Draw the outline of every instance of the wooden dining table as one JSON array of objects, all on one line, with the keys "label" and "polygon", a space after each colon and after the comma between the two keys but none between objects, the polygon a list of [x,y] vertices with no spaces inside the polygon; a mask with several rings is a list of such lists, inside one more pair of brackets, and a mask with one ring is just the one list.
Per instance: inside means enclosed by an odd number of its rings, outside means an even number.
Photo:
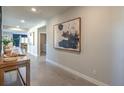
[{"label": "wooden dining table", "polygon": [[[19,75],[21,82],[22,80],[22,85],[29,86],[30,84],[30,59],[26,56],[17,56],[15,61],[6,61],[8,62],[4,61],[4,57],[0,57],[0,86],[4,86],[5,84],[4,85],[5,81],[4,79],[5,79],[4,73],[15,70],[17,70],[18,74],[18,77]],[[26,73],[26,76],[24,80],[24,78],[21,74],[20,69],[22,67],[26,67],[26,71],[25,69]]]}]

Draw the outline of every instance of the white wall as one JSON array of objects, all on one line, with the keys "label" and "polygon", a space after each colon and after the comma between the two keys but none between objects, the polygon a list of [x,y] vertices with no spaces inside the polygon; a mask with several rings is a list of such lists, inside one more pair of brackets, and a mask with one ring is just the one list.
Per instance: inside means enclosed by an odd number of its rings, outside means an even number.
[{"label": "white wall", "polygon": [[[28,37],[32,31],[33,32],[35,33],[35,40],[34,38],[35,44],[34,45],[28,44],[28,53],[29,53],[35,56],[39,56],[39,35],[38,28],[40,27],[44,27],[46,24],[46,22],[41,22],[40,24],[36,25],[36,26],[31,28],[28,32]],[[44,32],[44,31],[43,30],[43,32]]]},{"label": "white wall", "polygon": [[113,49],[114,47],[113,54],[113,64],[112,62],[113,70],[113,74],[112,83],[115,85],[124,85],[124,72],[123,74],[124,68],[124,7],[117,7],[119,8],[114,8],[112,12],[112,18],[113,22],[112,20],[113,28],[112,27],[113,34],[113,38],[114,42]]},{"label": "white wall", "polygon": [[[124,7],[74,7],[57,16],[56,16],[49,21],[47,27],[47,59],[54,61],[60,64],[79,72],[95,79],[106,84],[113,85],[124,85],[124,75],[123,71],[124,71],[124,44]],[[65,51],[58,50],[53,48],[53,25],[71,19],[75,18],[77,17],[81,17],[81,52],[80,54],[67,52]]]}]

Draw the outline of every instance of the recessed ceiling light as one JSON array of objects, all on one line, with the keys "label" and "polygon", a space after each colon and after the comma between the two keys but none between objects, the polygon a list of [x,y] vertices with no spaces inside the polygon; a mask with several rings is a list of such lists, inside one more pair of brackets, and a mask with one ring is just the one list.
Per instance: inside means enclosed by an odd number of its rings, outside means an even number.
[{"label": "recessed ceiling light", "polygon": [[21,20],[20,22],[23,23],[25,23],[25,20]]},{"label": "recessed ceiling light", "polygon": [[31,8],[31,11],[36,12],[37,11],[36,8]]},{"label": "recessed ceiling light", "polygon": [[16,28],[20,28],[20,26],[16,26]]}]

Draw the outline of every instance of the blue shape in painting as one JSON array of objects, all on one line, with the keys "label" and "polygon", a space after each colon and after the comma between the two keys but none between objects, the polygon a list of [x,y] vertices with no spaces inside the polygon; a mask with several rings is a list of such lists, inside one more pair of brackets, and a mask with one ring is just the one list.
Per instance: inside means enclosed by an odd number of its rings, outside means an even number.
[{"label": "blue shape in painting", "polygon": [[62,36],[66,38],[68,38],[68,40],[64,40],[64,39],[59,42],[59,46],[64,48],[68,48],[77,49],[78,48],[78,44],[79,40],[78,35],[75,33],[76,34],[72,33],[74,34],[70,33],[69,35],[68,30],[67,32],[63,32]]},{"label": "blue shape in painting", "polygon": [[59,46],[65,48],[69,48],[68,40],[63,40],[59,42]]}]

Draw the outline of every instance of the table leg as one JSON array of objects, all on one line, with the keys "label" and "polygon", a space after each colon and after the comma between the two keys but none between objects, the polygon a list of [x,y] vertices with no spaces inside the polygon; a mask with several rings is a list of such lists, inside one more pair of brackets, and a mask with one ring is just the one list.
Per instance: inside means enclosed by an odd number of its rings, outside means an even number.
[{"label": "table leg", "polygon": [[0,71],[0,86],[4,86],[4,72],[1,68]]},{"label": "table leg", "polygon": [[30,86],[30,65],[29,61],[26,65],[26,85],[29,86]]}]

